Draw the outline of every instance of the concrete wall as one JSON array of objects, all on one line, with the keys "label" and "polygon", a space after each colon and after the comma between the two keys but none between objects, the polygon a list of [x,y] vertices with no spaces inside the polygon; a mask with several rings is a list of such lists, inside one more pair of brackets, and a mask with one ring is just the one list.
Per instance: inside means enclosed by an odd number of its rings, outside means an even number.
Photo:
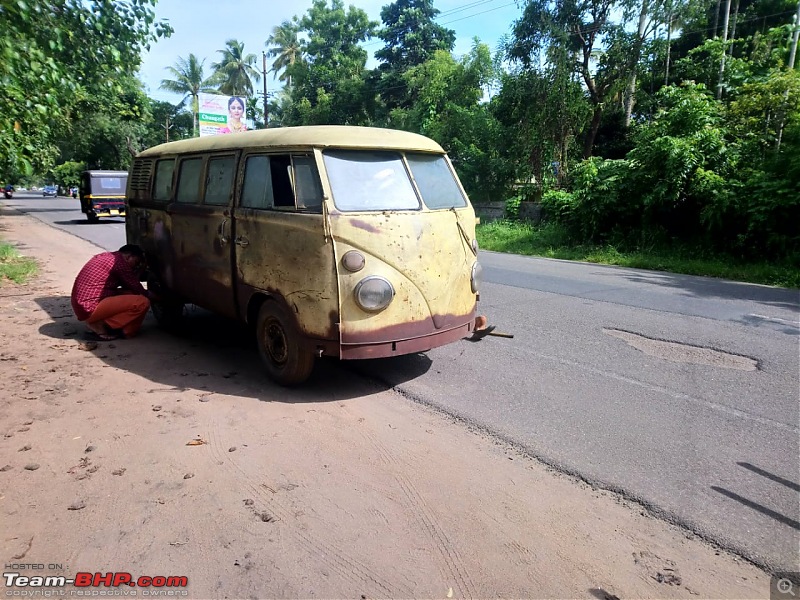
[{"label": "concrete wall", "polygon": [[[485,223],[506,218],[505,209],[505,202],[492,202],[488,203],[473,204],[477,216],[481,218],[481,223]],[[518,219],[537,223],[541,221],[542,215],[541,204],[533,202],[521,202]]]}]

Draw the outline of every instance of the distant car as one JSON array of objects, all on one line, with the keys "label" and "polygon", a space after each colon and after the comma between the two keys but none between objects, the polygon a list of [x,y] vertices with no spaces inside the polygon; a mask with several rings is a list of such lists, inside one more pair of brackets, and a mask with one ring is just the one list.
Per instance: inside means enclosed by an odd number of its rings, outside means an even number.
[{"label": "distant car", "polygon": [[57,187],[53,185],[48,185],[43,188],[43,197],[49,197],[47,196],[57,197]]}]

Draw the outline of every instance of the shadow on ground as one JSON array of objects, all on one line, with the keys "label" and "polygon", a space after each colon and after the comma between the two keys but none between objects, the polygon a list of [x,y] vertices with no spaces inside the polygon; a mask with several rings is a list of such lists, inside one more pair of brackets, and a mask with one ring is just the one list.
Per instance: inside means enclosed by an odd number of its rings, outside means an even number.
[{"label": "shadow on ground", "polygon": [[[179,335],[160,330],[151,314],[147,318],[141,332],[135,339],[98,342],[87,359],[87,369],[95,369],[99,366],[93,358],[100,358],[106,365],[137,374],[148,381],[143,386],[143,393],[157,390],[196,391],[200,394],[215,394],[245,396],[264,401],[297,402],[337,401],[381,392],[422,375],[429,370],[432,361],[423,353],[385,359],[354,361],[341,361],[329,358],[319,359],[309,380],[299,387],[287,388],[276,385],[267,378],[250,329],[237,322],[220,317],[201,309],[193,309],[186,317],[187,325]],[[37,303],[53,320],[39,328],[40,334],[57,339],[69,339],[84,342],[85,326],[76,319],[71,309],[70,298],[66,296],[47,296],[36,298]],[[388,371],[392,372],[391,384],[382,375]]]}]

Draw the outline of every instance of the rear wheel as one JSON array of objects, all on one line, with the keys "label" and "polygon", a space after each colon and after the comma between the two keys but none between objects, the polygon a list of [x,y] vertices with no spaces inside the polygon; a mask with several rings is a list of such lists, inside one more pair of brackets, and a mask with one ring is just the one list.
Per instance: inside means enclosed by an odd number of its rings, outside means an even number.
[{"label": "rear wheel", "polygon": [[298,331],[294,320],[286,309],[276,301],[266,301],[260,309],[256,327],[256,335],[259,352],[271,379],[281,385],[288,386],[301,383],[310,376],[314,365],[314,355]]},{"label": "rear wheel", "polygon": [[147,279],[147,289],[157,295],[158,299],[151,299],[151,307],[154,317],[161,328],[171,331],[177,331],[184,325],[185,304],[173,294],[166,290],[154,279]]}]

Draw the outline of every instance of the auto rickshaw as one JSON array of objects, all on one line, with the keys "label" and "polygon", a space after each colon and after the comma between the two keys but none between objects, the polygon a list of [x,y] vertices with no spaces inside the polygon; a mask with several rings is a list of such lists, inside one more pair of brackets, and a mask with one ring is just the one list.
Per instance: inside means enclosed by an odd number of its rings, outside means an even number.
[{"label": "auto rickshaw", "polygon": [[90,223],[97,223],[101,217],[124,217],[126,213],[126,207],[125,196],[127,184],[128,172],[122,171],[88,170],[81,173],[79,193],[80,197],[81,209]]}]

